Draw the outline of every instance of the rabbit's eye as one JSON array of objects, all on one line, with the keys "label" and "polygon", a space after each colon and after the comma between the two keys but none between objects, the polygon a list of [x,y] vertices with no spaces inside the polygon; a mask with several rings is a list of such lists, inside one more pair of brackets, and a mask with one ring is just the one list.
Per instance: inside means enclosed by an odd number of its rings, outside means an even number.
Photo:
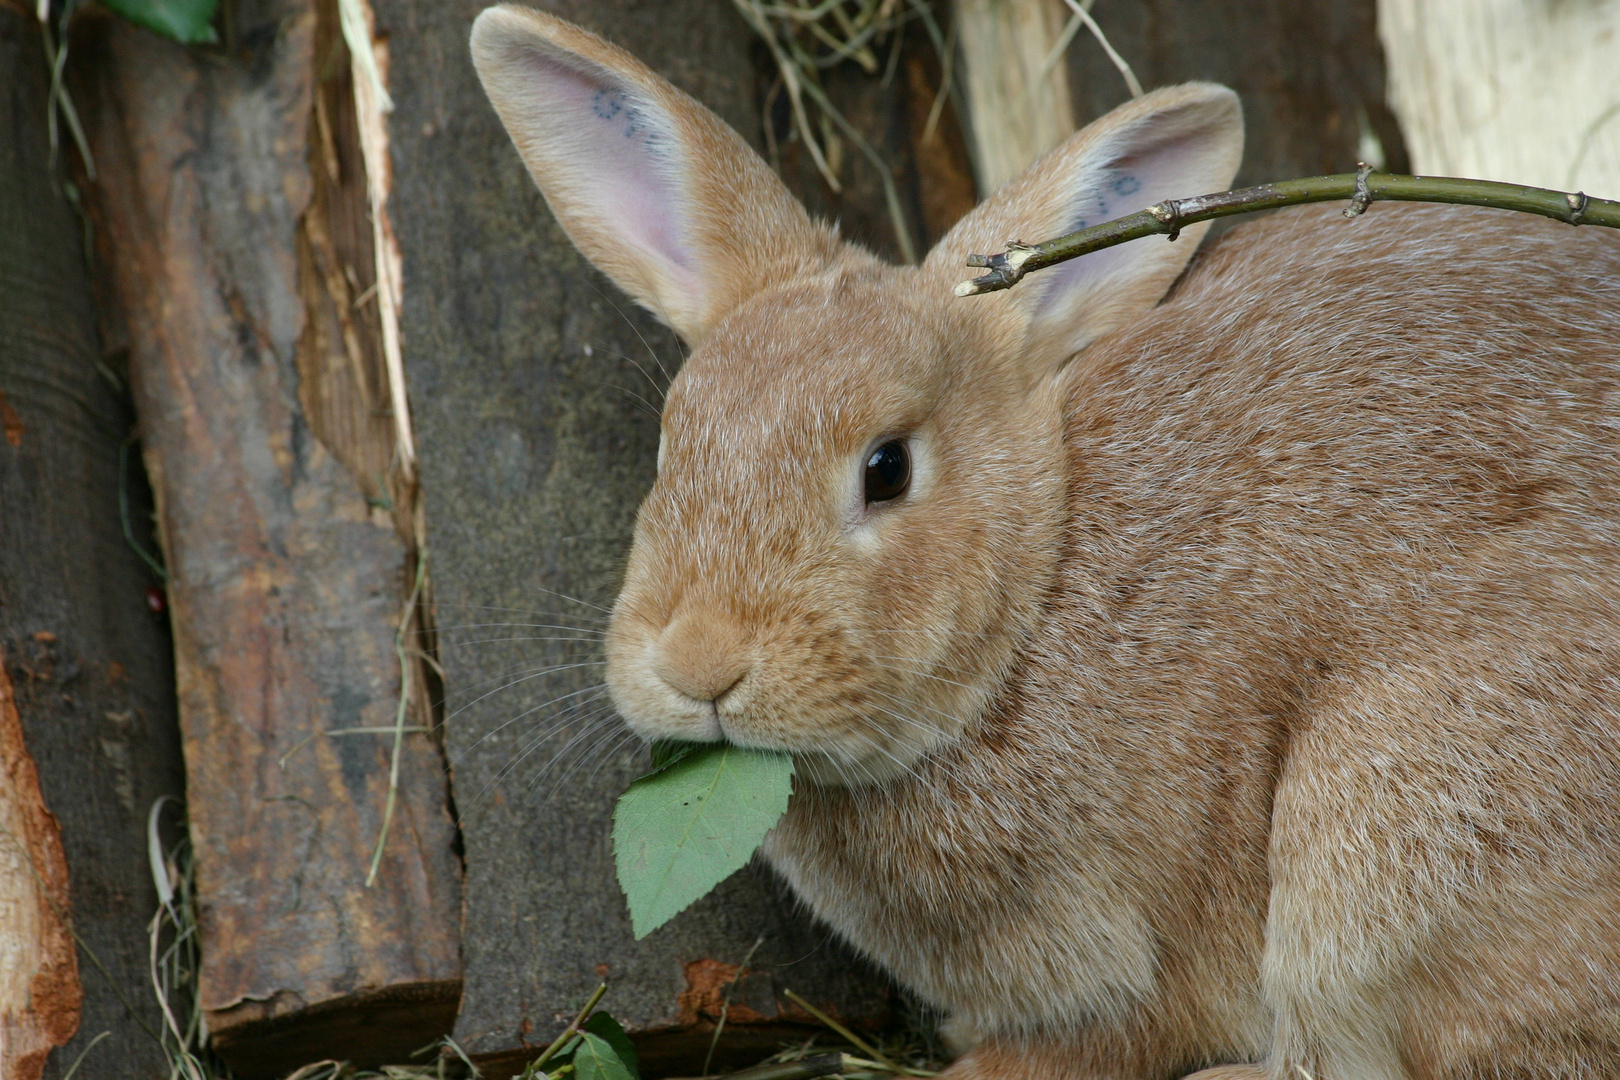
[{"label": "rabbit's eye", "polygon": [[892,501],[904,494],[909,484],[910,476],[910,462],[905,443],[899,439],[883,443],[871,453],[866,463],[864,481],[865,499],[868,504]]}]

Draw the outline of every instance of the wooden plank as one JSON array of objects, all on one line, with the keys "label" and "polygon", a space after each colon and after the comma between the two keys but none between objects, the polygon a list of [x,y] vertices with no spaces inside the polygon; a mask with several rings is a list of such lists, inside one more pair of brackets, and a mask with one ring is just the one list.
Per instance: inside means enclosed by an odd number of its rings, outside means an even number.
[{"label": "wooden plank", "polygon": [[[154,479],[167,566],[202,934],[201,998],[216,1049],[244,1076],[266,1075],[326,1054],[362,1061],[400,1058],[448,1028],[459,994],[460,871],[443,767],[415,656],[407,654],[403,681],[395,635],[415,625],[408,603],[415,578],[413,479],[403,468],[374,305],[363,302],[376,262],[354,115],[343,111],[346,71],[333,3],[277,0],[230,10],[223,49],[204,53],[175,46],[119,21],[100,19],[87,28],[78,94],[103,176],[94,193],[100,266],[107,270],[107,316],[127,342],[146,461]],[[393,738],[371,729],[390,729],[405,717],[394,812],[374,885],[367,873],[389,804]]]},{"label": "wooden plank", "polygon": [[1069,13],[1061,0],[955,0],[954,9],[961,45],[968,120],[974,139],[974,163],[980,193],[991,194],[1076,130],[1065,64],[1058,62],[1046,69],[1045,62],[1062,37]]},{"label": "wooden plank", "polygon": [[[660,387],[682,358],[677,341],[582,262],[552,219],[478,85],[467,54],[467,32],[483,0],[380,0],[376,10],[390,41],[395,175],[394,214],[408,277],[402,327],[418,434],[447,693],[447,732],[467,859],[466,990],[455,1038],[498,1076],[553,1038],[601,978],[611,985],[603,1005],[635,1032],[657,1068],[699,1070],[715,1016],[703,1007],[720,964],[739,965],[763,936],[751,966],[764,975],[750,985],[754,1023],[735,1022],[714,1068],[740,1063],[804,1020],[777,996],[788,987],[862,1025],[887,1015],[888,986],[806,920],[765,870],[749,868],[644,942],[634,942],[607,844],[612,802],[645,764],[645,753],[618,735],[600,692],[594,633],[611,598],[636,507],[653,475]],[[758,143],[763,141],[759,103],[772,75],[740,20],[719,0],[573,0],[550,9],[613,37]],[[875,183],[862,212],[879,242],[889,227]],[[911,129],[903,100],[879,115],[895,118],[901,159]]]}]

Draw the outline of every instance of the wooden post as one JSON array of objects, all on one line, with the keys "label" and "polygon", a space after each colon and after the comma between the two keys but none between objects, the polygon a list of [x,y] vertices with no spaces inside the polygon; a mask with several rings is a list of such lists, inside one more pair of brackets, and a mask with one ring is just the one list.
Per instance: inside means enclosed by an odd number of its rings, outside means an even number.
[{"label": "wooden post", "polygon": [[1389,95],[1411,145],[1412,168],[1423,173],[1488,179],[1614,197],[1620,190],[1620,4],[1424,3],[1417,0],[1378,0],[1379,29],[1389,61]]},{"label": "wooden post", "polygon": [[1043,72],[1044,64],[1062,37],[1067,18],[1063,0],[956,0],[954,10],[963,59],[968,118],[973,137],[974,163],[981,195],[989,195],[1075,131],[1066,67],[1061,56]]},{"label": "wooden post", "polygon": [[326,1055],[362,1062],[399,1059],[449,1028],[460,994],[460,870],[441,754],[433,734],[415,604],[421,579],[414,474],[402,383],[389,364],[392,304],[381,177],[373,176],[377,116],[364,112],[334,0],[279,0],[225,8],[221,48],[189,51],[115,19],[99,18],[84,28],[76,93],[101,173],[92,198],[109,325],[127,346],[147,465],[154,479],[169,586],[202,936],[201,1000],[215,1048],[243,1077],[268,1076]]}]

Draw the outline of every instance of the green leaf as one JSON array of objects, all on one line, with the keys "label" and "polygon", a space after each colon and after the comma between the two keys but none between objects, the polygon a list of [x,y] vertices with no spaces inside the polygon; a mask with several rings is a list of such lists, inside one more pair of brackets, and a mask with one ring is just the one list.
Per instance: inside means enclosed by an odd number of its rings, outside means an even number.
[{"label": "green leaf", "polygon": [[612,1016],[605,1012],[597,1011],[582,1026],[584,1030],[605,1040],[625,1065],[632,1077],[639,1079],[639,1059],[633,1043],[622,1027]]},{"label": "green leaf", "polygon": [[104,0],[108,7],[129,20],[183,44],[211,43],[218,40],[211,25],[220,0]]},{"label": "green leaf", "polygon": [[636,780],[619,800],[614,814],[613,841],[619,882],[629,904],[635,938],[639,940],[669,920],[745,864],[786,809],[792,790],[794,762],[788,753],[741,749],[724,743],[691,748],[663,769]]},{"label": "green leaf", "polygon": [[577,1080],[636,1080],[636,1076],[606,1039],[590,1032],[582,1034],[582,1042],[573,1055],[573,1063]]}]

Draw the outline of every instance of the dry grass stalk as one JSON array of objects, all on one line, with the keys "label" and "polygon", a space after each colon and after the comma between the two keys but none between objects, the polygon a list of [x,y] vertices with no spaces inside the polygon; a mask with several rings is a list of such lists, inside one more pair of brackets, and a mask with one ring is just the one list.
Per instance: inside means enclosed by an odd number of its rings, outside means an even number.
[{"label": "dry grass stalk", "polygon": [[[896,242],[905,263],[916,263],[917,253],[894,180],[894,169],[830,101],[821,83],[821,72],[845,62],[854,62],[869,74],[891,78],[898,60],[904,26],[913,20],[922,23],[935,47],[941,51],[945,79],[930,114],[929,131],[937,123],[952,72],[948,42],[926,0],[757,0],[733,0],[735,7],[768,48],[777,67],[781,88],[787,93],[796,135],[833,192],[842,192],[841,167],[846,142],[871,164],[881,182]],[[878,50],[887,45],[887,57],[880,61]]]}]

